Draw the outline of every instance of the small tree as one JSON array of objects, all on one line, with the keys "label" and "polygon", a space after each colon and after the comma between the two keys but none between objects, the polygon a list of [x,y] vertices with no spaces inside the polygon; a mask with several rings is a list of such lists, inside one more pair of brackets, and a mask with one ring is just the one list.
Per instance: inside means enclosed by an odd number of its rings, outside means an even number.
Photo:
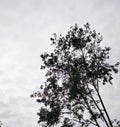
[{"label": "small tree", "polygon": [[117,62],[114,66],[108,63],[110,47],[106,47],[102,48],[100,44],[102,40],[102,36],[94,30],[91,30],[90,26],[88,23],[84,25],[84,28],[78,28],[78,26],[71,27],[66,36],[64,38],[61,34],[58,39],[56,34],[54,34],[54,38],[51,38],[52,43],[55,47],[53,53],[45,53],[41,55],[43,62],[41,69],[47,69],[46,77],[47,79],[44,85],[41,85],[41,90],[31,95],[31,97],[38,97],[37,100],[40,104],[43,104],[38,114],[39,118],[39,123],[45,123],[46,127],[54,125],[57,126],[58,123],[62,127],[71,127],[75,126],[84,127],[89,127],[87,126],[92,125],[100,127],[101,120],[107,127],[113,127],[113,124],[109,116],[102,99],[100,93],[99,88],[101,85],[112,84],[111,80],[113,79],[112,75],[113,71],[115,73],[119,72],[117,68],[120,62]]}]

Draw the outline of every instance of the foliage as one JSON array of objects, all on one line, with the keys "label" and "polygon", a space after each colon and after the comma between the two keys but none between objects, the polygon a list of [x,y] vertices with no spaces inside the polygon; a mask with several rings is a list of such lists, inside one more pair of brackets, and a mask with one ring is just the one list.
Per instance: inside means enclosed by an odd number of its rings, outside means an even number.
[{"label": "foliage", "polygon": [[58,38],[55,33],[53,38],[51,38],[52,44],[56,47],[52,53],[47,53],[41,54],[43,64],[40,69],[46,69],[47,71],[46,75],[45,75],[47,79],[44,85],[41,85],[41,90],[31,95],[31,97],[38,97],[37,102],[44,105],[44,106],[40,108],[40,112],[38,113],[39,119],[38,123],[45,122],[48,127],[53,125],[57,126],[57,124],[62,123],[61,127],[71,127],[77,125],[87,127],[90,125],[101,127],[99,123],[101,121],[108,127],[113,127],[113,125],[100,95],[99,88],[101,85],[112,84],[112,73],[118,73],[118,68],[119,62],[113,65],[108,63],[110,47],[104,47],[100,46],[102,40],[102,36],[94,30],[91,30],[90,26],[87,22],[82,29],[76,25],[70,29],[65,37],[61,35]]}]

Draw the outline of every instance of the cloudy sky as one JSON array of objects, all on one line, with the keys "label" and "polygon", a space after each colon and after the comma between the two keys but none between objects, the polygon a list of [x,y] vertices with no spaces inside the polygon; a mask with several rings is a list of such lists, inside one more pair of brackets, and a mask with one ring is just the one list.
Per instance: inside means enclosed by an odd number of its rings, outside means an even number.
[{"label": "cloudy sky", "polygon": [[[86,22],[90,23],[92,29],[94,29],[102,34],[104,38],[103,45],[111,46],[111,62],[120,61],[120,13],[120,0],[0,0],[0,119],[4,123],[4,127],[40,127],[37,123],[38,118],[36,114],[39,108],[39,106],[34,99],[30,99],[30,94],[39,89],[40,84],[44,82],[44,75],[40,68],[41,61],[39,56],[43,52],[51,50],[50,41],[49,39],[55,31],[58,34],[64,34],[68,31],[70,26],[74,25],[76,22],[79,26],[83,26]],[[120,74],[115,75],[114,81],[114,85],[109,87],[104,87],[101,92],[111,117],[114,118],[120,118],[120,109],[119,111],[120,103],[120,88],[119,84],[120,80]]]}]

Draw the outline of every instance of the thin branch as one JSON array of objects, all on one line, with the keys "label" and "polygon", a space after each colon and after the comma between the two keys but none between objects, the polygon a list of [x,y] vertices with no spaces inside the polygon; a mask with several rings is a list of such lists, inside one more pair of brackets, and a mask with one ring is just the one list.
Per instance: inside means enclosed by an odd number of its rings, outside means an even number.
[{"label": "thin branch", "polygon": [[92,110],[89,105],[89,104],[84,96],[84,95],[81,94],[82,98],[83,98],[85,103],[86,103],[87,106],[89,111],[93,118],[96,123],[97,126],[100,127],[98,122]]},{"label": "thin branch", "polygon": [[103,113],[99,107],[96,102],[92,96],[91,94],[91,97],[94,103],[102,116],[107,126],[108,127],[109,127],[109,125]]},{"label": "thin branch", "polygon": [[[91,93],[92,92],[88,92],[91,94],[89,96],[93,101],[99,111],[103,118],[107,126],[108,127],[109,127],[109,125],[103,113],[94,99]],[[89,91],[88,85],[87,87],[88,91]]]},{"label": "thin branch", "polygon": [[[91,124],[95,126],[98,126],[96,124],[89,120],[88,119],[89,124]],[[86,120],[82,118],[83,121],[86,122]]]},{"label": "thin branch", "polygon": [[[94,81],[93,80],[93,85],[97,93],[100,100],[102,106],[106,115],[110,125],[110,127],[113,127],[112,123],[106,109],[102,99],[100,94],[98,90],[95,86]],[[98,83],[98,82],[97,81],[97,83]]]}]

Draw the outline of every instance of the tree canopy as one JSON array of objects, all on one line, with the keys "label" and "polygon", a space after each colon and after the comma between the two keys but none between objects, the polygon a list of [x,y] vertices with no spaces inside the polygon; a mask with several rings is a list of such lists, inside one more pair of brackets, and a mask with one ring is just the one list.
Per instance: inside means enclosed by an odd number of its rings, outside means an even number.
[{"label": "tree canopy", "polygon": [[71,27],[66,36],[59,35],[61,36],[57,37],[56,33],[52,39],[51,37],[52,44],[54,47],[54,51],[51,53],[47,53],[41,54],[41,59],[42,57],[43,64],[40,69],[46,69],[46,80],[45,84],[40,86],[40,90],[31,95],[31,97],[37,97],[37,102],[41,104],[40,110],[38,113],[39,119],[38,123],[43,124],[48,127],[60,125],[58,126],[62,127],[71,127],[76,126],[83,127],[87,127],[90,125],[100,127],[101,122],[108,127],[113,127],[113,123],[109,116],[102,99],[100,93],[99,88],[103,85],[107,85],[112,84],[112,80],[113,78],[112,74],[118,72],[118,68],[119,62],[115,64],[110,64],[108,60],[109,56],[110,47],[105,47],[101,46],[101,41],[102,43],[103,38],[99,32],[98,34],[95,30],[91,30],[90,26],[87,22],[82,29],[76,25]]}]

